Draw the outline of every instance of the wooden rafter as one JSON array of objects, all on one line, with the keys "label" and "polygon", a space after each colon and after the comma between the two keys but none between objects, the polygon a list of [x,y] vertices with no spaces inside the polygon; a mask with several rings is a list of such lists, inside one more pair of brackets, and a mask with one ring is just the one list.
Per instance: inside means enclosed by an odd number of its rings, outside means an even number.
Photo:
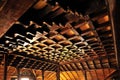
[{"label": "wooden rafter", "polygon": [[26,12],[24,11],[26,11],[37,1],[33,0],[25,0],[27,1],[21,0],[16,0],[18,1],[14,0],[7,0],[7,2],[3,9],[0,11],[0,37],[2,37],[7,31],[18,19],[19,18]]}]

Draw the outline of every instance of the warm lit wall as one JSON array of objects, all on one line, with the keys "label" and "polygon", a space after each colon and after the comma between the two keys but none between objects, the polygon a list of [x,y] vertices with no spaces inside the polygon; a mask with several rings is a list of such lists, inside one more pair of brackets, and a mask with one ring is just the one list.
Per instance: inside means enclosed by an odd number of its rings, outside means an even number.
[{"label": "warm lit wall", "polygon": [[[87,76],[87,80],[102,80],[106,79],[107,80],[111,80],[109,78],[107,79],[108,76],[112,74],[115,70],[113,69],[98,69],[96,70],[90,70],[86,71]],[[60,80],[85,80],[84,72],[82,71],[64,71],[66,72],[61,72],[60,75]],[[56,73],[54,72],[50,72],[46,71],[45,74],[45,80],[56,80]],[[37,80],[42,80],[42,79],[41,75],[38,76],[41,77]]]},{"label": "warm lit wall", "polygon": [[[7,80],[11,80],[11,76],[15,76],[16,74],[16,69],[14,67],[10,67],[9,65],[7,72],[8,72],[7,75]],[[4,68],[1,64],[0,66],[0,80],[3,80],[4,70]]]}]

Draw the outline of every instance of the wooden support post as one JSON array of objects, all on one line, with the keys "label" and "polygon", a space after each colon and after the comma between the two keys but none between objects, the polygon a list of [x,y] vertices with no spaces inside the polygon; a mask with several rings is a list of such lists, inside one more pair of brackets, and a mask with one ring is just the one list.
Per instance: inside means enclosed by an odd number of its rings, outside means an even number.
[{"label": "wooden support post", "polygon": [[5,54],[4,55],[4,74],[3,79],[6,80],[7,80],[7,57],[8,57],[7,53]]},{"label": "wooden support post", "polygon": [[31,73],[33,77],[33,80],[37,80],[36,71],[32,69],[30,69]]},{"label": "wooden support post", "polygon": [[17,80],[20,80],[20,68],[17,68]]},{"label": "wooden support post", "polygon": [[46,71],[42,70],[42,80],[44,80],[44,72]]},{"label": "wooden support post", "polygon": [[60,66],[58,64],[56,72],[56,80],[60,80]]},{"label": "wooden support post", "polygon": [[120,28],[120,8],[119,10],[120,6],[120,0],[105,0],[108,2],[106,2],[109,10],[109,14],[112,28],[113,33],[114,43],[115,50],[116,58],[118,69],[120,69],[120,57],[119,59],[120,55],[120,44],[119,46],[120,42],[120,36],[119,38],[120,32],[120,30],[119,32]]}]

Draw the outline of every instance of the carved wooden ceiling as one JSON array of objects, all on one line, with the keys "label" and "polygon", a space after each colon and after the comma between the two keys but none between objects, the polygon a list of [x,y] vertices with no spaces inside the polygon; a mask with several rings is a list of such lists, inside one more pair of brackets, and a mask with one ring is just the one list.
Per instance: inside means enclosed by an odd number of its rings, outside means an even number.
[{"label": "carved wooden ceiling", "polygon": [[11,25],[9,30],[5,30],[4,32],[5,34],[1,37],[0,42],[0,60],[1,64],[5,64],[3,62],[3,55],[4,53],[8,54],[8,61],[7,65],[9,66],[13,66],[17,68],[28,68],[40,70],[52,71],[56,71],[57,68],[60,64],[60,70],[63,71],[91,70],[100,69],[113,68],[117,68],[117,64],[115,50],[115,45],[113,31],[111,24],[110,16],[108,6],[105,1],[106,0],[95,0],[91,1],[87,0],[75,0],[77,1],[57,0],[53,1],[51,0],[45,1],[47,0],[40,0],[31,7],[23,14],[21,14],[21,17],[15,21],[10,23],[14,25]]}]

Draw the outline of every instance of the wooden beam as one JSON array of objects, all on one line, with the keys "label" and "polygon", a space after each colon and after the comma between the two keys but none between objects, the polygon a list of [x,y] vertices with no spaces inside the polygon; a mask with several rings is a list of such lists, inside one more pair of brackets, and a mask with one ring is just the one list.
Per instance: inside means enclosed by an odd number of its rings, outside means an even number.
[{"label": "wooden beam", "polygon": [[119,16],[120,12],[120,8],[119,10],[120,5],[118,4],[120,4],[120,0],[105,0],[108,2],[106,2],[109,10],[109,14],[111,22],[112,29],[114,41],[115,52],[116,56],[116,60],[118,65],[117,64],[119,70],[120,68],[120,57],[119,59],[120,55],[120,48],[119,50],[120,46],[119,43],[120,45],[120,39],[119,34],[120,36],[120,30],[119,32],[120,28],[120,21],[119,23],[120,19],[120,14]]},{"label": "wooden beam", "polygon": [[108,80],[108,79],[113,77],[115,73],[116,75],[116,71],[118,73],[120,73],[115,70],[111,72],[107,75],[109,76],[106,76],[104,80]]},{"label": "wooden beam", "polygon": [[85,80],[87,80],[87,71],[82,71],[84,72],[84,76]]},{"label": "wooden beam", "polygon": [[56,72],[56,80],[60,80],[60,66],[58,64]]},{"label": "wooden beam", "polygon": [[0,12],[0,37],[2,37],[7,31],[18,19],[19,18],[34,4],[37,0],[7,0],[7,3],[6,4]]},{"label": "wooden beam", "polygon": [[7,80],[7,65],[8,57],[7,53],[5,54],[4,55],[4,71],[3,80]]},{"label": "wooden beam", "polygon": [[89,70],[90,68],[90,66],[87,61],[85,62],[88,68]]},{"label": "wooden beam", "polygon": [[[60,62],[60,65],[62,65],[74,63],[79,63],[87,61],[91,61],[96,60],[108,58],[108,56],[103,56],[101,57],[97,57],[88,59],[78,60],[80,59],[76,60],[73,60],[69,62]],[[109,57],[115,57],[113,55],[109,55]]]},{"label": "wooden beam", "polygon": [[17,80],[20,80],[20,68],[17,68]]},{"label": "wooden beam", "polygon": [[21,57],[32,60],[42,62],[52,63],[50,64],[58,65],[58,63],[56,62],[45,60],[44,61],[40,59],[32,58],[31,58],[27,56],[22,55],[18,55],[14,53],[10,53],[9,55],[13,55],[17,57]]},{"label": "wooden beam", "polygon": [[44,72],[46,71],[42,70],[42,80],[44,80]]}]

